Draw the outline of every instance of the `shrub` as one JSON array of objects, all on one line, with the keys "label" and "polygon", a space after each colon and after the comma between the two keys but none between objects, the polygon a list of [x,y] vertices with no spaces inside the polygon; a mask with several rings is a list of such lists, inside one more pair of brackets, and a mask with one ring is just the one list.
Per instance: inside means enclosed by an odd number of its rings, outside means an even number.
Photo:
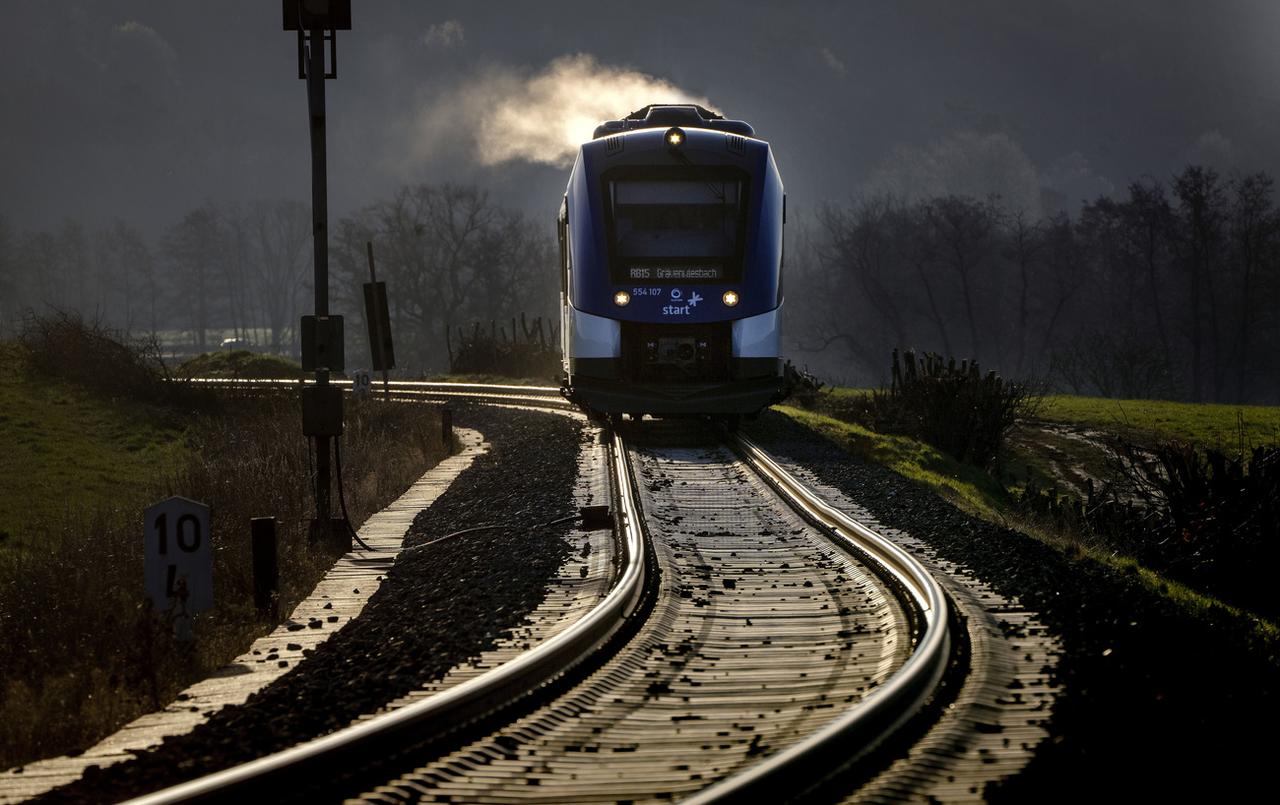
[{"label": "shrub", "polygon": [[796,368],[789,359],[784,365],[783,371],[787,386],[787,397],[803,407],[811,409],[815,408],[822,398],[821,394],[824,384],[806,369]]},{"label": "shrub", "polygon": [[964,362],[957,366],[954,358],[946,361],[939,355],[928,353],[918,357],[911,351],[904,352],[900,363],[898,350],[894,350],[892,361],[892,384],[888,390],[881,389],[846,401],[842,418],[857,419],[880,431],[902,433],[924,441],[948,453],[958,460],[984,468],[992,468],[999,457],[1005,437],[1017,419],[1034,413],[1040,395],[1027,383],[1006,381],[993,372],[982,374],[976,361]]},{"label": "shrub", "polygon": [[1280,522],[1280,447],[1273,445],[1255,447],[1231,456],[1218,449],[1201,449],[1183,442],[1163,442],[1150,452],[1121,441],[1116,452],[1121,481],[1117,493],[1137,501],[1140,516],[1123,532],[1119,547],[1144,564],[1220,598],[1274,617],[1280,610],[1273,592],[1272,569],[1280,560],[1280,542],[1275,525]]},{"label": "shrub", "polygon": [[558,340],[559,324],[551,324],[548,332],[544,334],[543,321],[539,316],[530,326],[522,313],[519,321],[523,338],[517,334],[515,317],[510,320],[511,333],[509,337],[505,326],[492,321],[487,331],[476,321],[470,334],[458,327],[456,344],[451,333],[447,341],[450,358],[450,372],[456,374],[497,375],[511,377],[534,377],[558,380],[561,374],[561,364]]},{"label": "shrub", "polygon": [[109,398],[192,408],[213,407],[218,399],[210,391],[188,383],[174,382],[162,358],[159,344],[153,340],[130,340],[123,334],[106,328],[95,322],[87,322],[77,313],[56,312],[43,316],[31,314],[25,318],[18,340],[25,354],[25,364],[31,370],[43,376],[65,380]]},{"label": "shrub", "polygon": [[109,397],[157,401],[163,396],[164,368],[157,345],[153,342],[127,342],[122,335],[95,323],[86,323],[79,313],[56,312],[46,316],[28,315],[24,320],[19,340],[26,352],[28,366],[43,375],[65,379]]},{"label": "shrub", "polygon": [[1222,600],[1272,618],[1280,616],[1280,603],[1271,591],[1270,569],[1280,560],[1280,542],[1274,525],[1280,521],[1280,447],[1273,445],[1255,447],[1232,456],[1220,450],[1201,448],[1185,442],[1165,441],[1149,449],[1118,438],[1112,442],[1111,480],[1096,491],[1091,483],[1084,499],[1040,487],[1032,480],[1012,497],[1020,510],[1066,531],[1082,534],[1110,550],[1128,556],[1151,569]]}]

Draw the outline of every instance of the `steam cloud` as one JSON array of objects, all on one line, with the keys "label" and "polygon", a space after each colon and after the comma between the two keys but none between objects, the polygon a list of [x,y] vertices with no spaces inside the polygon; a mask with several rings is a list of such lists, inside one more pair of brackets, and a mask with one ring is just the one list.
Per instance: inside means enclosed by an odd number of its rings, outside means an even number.
[{"label": "steam cloud", "polygon": [[694,95],[665,80],[625,68],[602,65],[589,54],[577,54],[557,58],[538,74],[524,75],[508,70],[494,70],[471,82],[440,103],[423,117],[419,128],[418,157],[425,157],[433,143],[461,131],[474,133],[474,158],[482,165],[490,166],[516,160],[566,167],[572,163],[579,145],[590,138],[597,124],[621,116],[651,103],[695,103],[714,110],[706,98]]}]

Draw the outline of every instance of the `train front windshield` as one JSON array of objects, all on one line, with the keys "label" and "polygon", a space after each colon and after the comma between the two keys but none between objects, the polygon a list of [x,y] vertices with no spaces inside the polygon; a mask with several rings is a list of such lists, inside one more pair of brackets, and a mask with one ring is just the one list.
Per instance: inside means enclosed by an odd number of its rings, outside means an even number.
[{"label": "train front windshield", "polygon": [[740,263],[743,210],[742,183],[736,180],[617,180],[608,183],[612,216],[613,253],[623,280],[719,280],[736,273],[734,262]]}]

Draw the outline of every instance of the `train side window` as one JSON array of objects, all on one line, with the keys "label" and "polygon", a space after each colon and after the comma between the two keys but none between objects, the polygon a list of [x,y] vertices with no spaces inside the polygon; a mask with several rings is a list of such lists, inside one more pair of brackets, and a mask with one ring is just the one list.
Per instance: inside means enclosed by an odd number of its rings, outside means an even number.
[{"label": "train side window", "polygon": [[560,252],[560,264],[561,286],[562,293],[568,294],[568,267],[569,263],[568,248],[568,236],[567,225],[568,221],[567,196],[563,199],[558,218],[558,237]]}]

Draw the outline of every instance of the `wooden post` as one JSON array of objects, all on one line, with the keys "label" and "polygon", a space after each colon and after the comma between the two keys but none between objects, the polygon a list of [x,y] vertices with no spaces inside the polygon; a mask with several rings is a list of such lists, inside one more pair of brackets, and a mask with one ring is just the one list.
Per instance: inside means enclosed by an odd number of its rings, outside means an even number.
[{"label": "wooden post", "polygon": [[[383,355],[383,349],[382,334],[380,333],[379,316],[374,314],[372,324],[374,344],[371,349],[372,354],[379,365],[383,366],[382,375],[384,386],[384,397],[389,400],[389,375],[386,366],[387,361]],[[371,240],[366,242],[370,282],[376,285],[375,265]]]},{"label": "wooden post", "polygon": [[251,542],[254,600],[254,604],[260,615],[276,620],[277,615],[278,597],[278,565],[276,519],[272,517],[257,517],[251,519]]}]

